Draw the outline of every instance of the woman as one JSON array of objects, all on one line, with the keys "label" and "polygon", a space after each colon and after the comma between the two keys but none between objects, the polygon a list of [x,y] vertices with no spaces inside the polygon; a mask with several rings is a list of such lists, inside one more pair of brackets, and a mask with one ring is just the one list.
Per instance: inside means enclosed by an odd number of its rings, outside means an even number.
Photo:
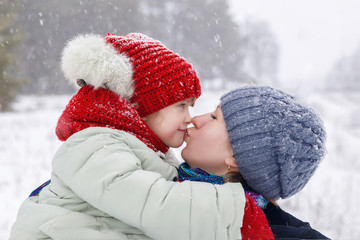
[{"label": "woman", "polygon": [[[276,239],[286,238],[317,239],[327,239],[327,238],[300,220],[285,212],[272,201],[281,198],[288,198],[301,190],[311,177],[323,158],[325,151],[325,132],[320,118],[310,109],[297,103],[290,95],[269,87],[251,86],[233,90],[221,97],[220,105],[213,112],[192,118],[193,128],[188,129],[185,141],[187,145],[182,151],[182,157],[187,162],[180,166],[178,180],[205,181],[215,183],[222,183],[230,181],[238,181],[242,182],[246,191],[264,211],[270,227]],[[247,217],[245,211],[244,222]],[[242,228],[246,227],[245,221]]]}]

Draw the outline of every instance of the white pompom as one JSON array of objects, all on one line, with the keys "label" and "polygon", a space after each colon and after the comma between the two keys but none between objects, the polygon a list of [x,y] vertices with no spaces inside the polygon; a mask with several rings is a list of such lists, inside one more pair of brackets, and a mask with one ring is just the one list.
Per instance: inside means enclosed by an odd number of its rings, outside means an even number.
[{"label": "white pompom", "polygon": [[83,79],[86,83],[91,85],[96,88],[101,87],[106,87],[128,100],[131,98],[134,90],[132,76],[132,66],[129,58],[126,56],[116,51],[111,45],[106,43],[102,36],[89,34],[87,35],[80,35],[69,41],[64,49],[62,56],[62,69],[69,82],[76,85],[78,79]]}]

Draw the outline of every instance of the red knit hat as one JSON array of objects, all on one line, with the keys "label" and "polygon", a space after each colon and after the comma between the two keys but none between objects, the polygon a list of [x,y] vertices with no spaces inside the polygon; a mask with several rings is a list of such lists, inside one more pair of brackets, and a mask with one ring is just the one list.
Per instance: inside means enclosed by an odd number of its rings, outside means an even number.
[{"label": "red knit hat", "polygon": [[103,38],[97,35],[81,35],[70,41],[64,50],[62,58],[62,68],[67,79],[75,85],[79,79],[84,80],[86,84],[94,86],[96,88],[101,87],[106,88],[120,95],[130,102],[137,110],[141,118],[175,103],[193,97],[198,98],[201,93],[200,83],[195,71],[189,63],[183,58],[168,49],[160,42],[142,34],[138,33],[132,33],[125,36],[107,35]]}]

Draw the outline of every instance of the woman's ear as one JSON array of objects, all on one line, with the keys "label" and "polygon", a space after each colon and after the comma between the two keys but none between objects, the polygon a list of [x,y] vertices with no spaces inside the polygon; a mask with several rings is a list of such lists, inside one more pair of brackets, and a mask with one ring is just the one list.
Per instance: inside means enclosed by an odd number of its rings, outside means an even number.
[{"label": "woman's ear", "polygon": [[233,155],[230,156],[225,159],[225,163],[226,165],[236,169],[238,169],[238,167],[235,159]]}]

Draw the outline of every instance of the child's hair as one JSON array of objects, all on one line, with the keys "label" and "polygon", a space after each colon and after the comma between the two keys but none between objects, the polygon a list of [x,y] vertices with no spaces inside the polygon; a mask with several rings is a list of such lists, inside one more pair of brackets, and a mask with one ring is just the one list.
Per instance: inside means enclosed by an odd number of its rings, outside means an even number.
[{"label": "child's hair", "polygon": [[287,198],[301,190],[313,174],[325,154],[325,131],[321,120],[313,110],[296,102],[293,97],[279,90],[264,86],[249,86],[233,90],[221,97],[221,106],[234,155],[242,176],[251,189],[269,199]]}]

